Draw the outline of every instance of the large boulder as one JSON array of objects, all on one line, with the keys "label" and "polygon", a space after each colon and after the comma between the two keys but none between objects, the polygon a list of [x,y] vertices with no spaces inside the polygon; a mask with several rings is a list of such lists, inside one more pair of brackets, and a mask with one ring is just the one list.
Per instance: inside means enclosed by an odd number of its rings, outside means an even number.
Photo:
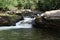
[{"label": "large boulder", "polygon": [[55,27],[55,26],[59,27],[60,25],[60,10],[53,10],[51,11],[47,11],[41,14],[40,17],[36,17],[35,22],[35,24],[40,26],[43,25],[42,28],[43,26],[48,27],[53,27],[51,26]]},{"label": "large boulder", "polygon": [[41,16],[45,18],[46,19],[60,19],[60,10],[53,10],[51,11],[46,11],[46,12],[41,14]]}]

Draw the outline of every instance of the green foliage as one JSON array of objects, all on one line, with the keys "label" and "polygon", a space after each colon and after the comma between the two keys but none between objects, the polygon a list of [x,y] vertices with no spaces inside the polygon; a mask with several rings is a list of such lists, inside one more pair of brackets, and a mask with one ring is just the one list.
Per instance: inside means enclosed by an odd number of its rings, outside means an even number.
[{"label": "green foliage", "polygon": [[38,1],[37,5],[39,10],[43,11],[52,10],[59,9],[60,7],[60,0],[38,0]]},{"label": "green foliage", "polygon": [[28,9],[35,9],[36,7],[37,0],[18,0],[18,6],[19,8]]},{"label": "green foliage", "polygon": [[60,0],[0,0],[0,10],[3,9],[15,9],[15,7],[18,7],[20,9],[30,9],[34,10],[37,9],[43,11],[50,10],[59,9],[60,7]]},{"label": "green foliage", "polygon": [[17,0],[0,0],[0,8],[5,9],[9,9],[13,7],[17,6],[18,2],[17,4]]}]

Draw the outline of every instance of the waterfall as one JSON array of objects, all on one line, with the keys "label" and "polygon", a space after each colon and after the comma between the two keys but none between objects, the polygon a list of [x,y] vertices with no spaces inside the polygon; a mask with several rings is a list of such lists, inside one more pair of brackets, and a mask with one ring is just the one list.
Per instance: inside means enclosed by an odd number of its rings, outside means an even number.
[{"label": "waterfall", "polygon": [[32,21],[36,18],[24,17],[24,20],[20,21],[16,23],[16,26],[4,26],[0,27],[0,30],[6,30],[13,29],[24,28],[32,28]]}]

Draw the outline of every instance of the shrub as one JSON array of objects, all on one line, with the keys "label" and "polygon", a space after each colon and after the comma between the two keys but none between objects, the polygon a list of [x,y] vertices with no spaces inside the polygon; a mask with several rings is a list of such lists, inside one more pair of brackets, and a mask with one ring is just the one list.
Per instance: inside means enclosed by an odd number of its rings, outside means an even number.
[{"label": "shrub", "polygon": [[35,9],[36,7],[37,0],[18,0],[18,7],[24,9]]},{"label": "shrub", "polygon": [[38,0],[37,6],[38,6],[37,10],[38,9],[42,11],[52,10],[59,9],[60,7],[60,0]]}]

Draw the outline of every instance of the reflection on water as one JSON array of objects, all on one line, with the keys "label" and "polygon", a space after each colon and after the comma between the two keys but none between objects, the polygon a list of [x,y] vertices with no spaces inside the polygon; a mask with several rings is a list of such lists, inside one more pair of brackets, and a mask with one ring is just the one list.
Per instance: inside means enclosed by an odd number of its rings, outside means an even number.
[{"label": "reflection on water", "polygon": [[3,31],[5,30],[0,31],[0,40],[60,40],[60,31],[56,30],[53,30],[49,29],[51,30],[46,29],[42,29],[30,28],[27,28],[23,29],[19,29],[7,30]]}]

